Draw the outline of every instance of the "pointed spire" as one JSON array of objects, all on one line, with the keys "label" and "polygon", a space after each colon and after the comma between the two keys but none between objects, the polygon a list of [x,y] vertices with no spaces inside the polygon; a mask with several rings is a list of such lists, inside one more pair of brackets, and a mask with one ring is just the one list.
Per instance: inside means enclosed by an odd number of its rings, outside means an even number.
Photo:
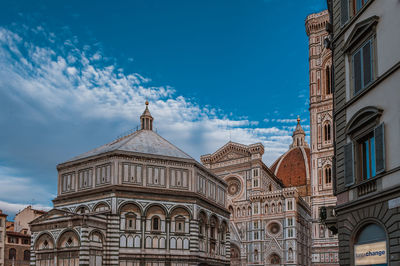
[{"label": "pointed spire", "polygon": [[152,130],[153,128],[153,117],[152,117],[150,112],[148,108],[149,102],[148,103],[147,99],[145,103],[146,107],[143,113],[140,117],[141,123],[141,130]]},{"label": "pointed spire", "polygon": [[305,140],[305,132],[302,128],[300,122],[301,120],[299,115],[297,118],[297,124],[292,136],[293,140],[292,145],[291,143],[290,148],[295,147],[304,146],[308,146],[307,142]]}]

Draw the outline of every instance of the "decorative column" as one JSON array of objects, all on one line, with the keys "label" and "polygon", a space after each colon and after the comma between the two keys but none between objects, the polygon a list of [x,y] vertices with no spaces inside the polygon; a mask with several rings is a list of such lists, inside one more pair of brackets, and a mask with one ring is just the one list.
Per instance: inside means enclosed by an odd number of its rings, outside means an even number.
[{"label": "decorative column", "polygon": [[119,229],[120,225],[119,216],[117,215],[110,214],[111,215],[108,215],[107,232],[106,239],[105,247],[106,245],[105,252],[105,264],[108,265],[119,265]]},{"label": "decorative column", "polygon": [[145,216],[141,216],[141,248],[143,252],[145,248],[145,239],[146,223],[146,218]]},{"label": "decorative column", "polygon": [[89,252],[89,244],[90,246],[89,239],[89,232],[88,228],[84,227],[82,227],[81,230],[81,244],[79,254],[79,265],[83,265],[88,266],[89,264],[90,255]]},{"label": "decorative column", "polygon": [[225,253],[226,253],[225,255],[227,259],[230,259],[231,256],[230,251],[230,232],[228,229],[226,233],[225,248]]},{"label": "decorative column", "polygon": [[205,252],[206,254],[210,254],[210,241],[211,239],[209,237],[210,233],[209,235],[209,227],[210,229],[209,223],[206,223],[205,226]]},{"label": "decorative column", "polygon": [[222,231],[220,227],[218,227],[217,230],[216,245],[215,247],[216,255],[220,256],[222,252],[221,251],[222,234]]},{"label": "decorative column", "polygon": [[[30,255],[30,264],[31,266],[35,266],[36,264],[36,256],[34,247],[35,241],[34,234],[32,234],[31,237]],[[4,253],[0,255],[0,256],[5,254]]]},{"label": "decorative column", "polygon": [[170,217],[166,217],[166,249],[169,254],[170,248],[170,225],[171,221]]},{"label": "decorative column", "polygon": [[199,246],[199,221],[194,219],[193,219],[191,220],[190,221],[189,227],[190,233],[190,251],[193,252],[198,252],[200,251]]}]

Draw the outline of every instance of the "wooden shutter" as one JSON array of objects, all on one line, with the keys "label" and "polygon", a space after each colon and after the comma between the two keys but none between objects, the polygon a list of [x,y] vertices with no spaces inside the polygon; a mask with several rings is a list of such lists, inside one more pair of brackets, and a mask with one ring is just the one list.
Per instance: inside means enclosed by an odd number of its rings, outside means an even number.
[{"label": "wooden shutter", "polygon": [[383,123],[379,125],[374,129],[375,141],[375,149],[376,169],[376,174],[378,174],[385,171],[385,150],[384,131],[384,125]]},{"label": "wooden shutter", "polygon": [[373,67],[372,60],[372,45],[371,41],[368,41],[364,46],[362,49],[363,59],[363,87],[366,87],[372,80],[372,65]]},{"label": "wooden shutter", "polygon": [[341,25],[343,25],[348,21],[349,15],[349,0],[341,0]]},{"label": "wooden shutter", "polygon": [[362,83],[361,64],[361,50],[358,50],[353,56],[353,74],[354,88],[354,92],[355,94],[361,90],[362,88]]},{"label": "wooden shutter", "polygon": [[347,144],[344,147],[344,161],[345,159],[344,165],[345,185],[345,186],[349,186],[353,184],[354,184],[354,163],[353,148],[353,144],[352,142]]}]

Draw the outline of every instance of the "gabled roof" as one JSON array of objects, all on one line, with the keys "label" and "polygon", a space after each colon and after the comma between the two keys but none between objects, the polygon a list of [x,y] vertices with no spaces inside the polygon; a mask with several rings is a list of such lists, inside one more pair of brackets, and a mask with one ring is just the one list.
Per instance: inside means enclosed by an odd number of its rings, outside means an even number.
[{"label": "gabled roof", "polygon": [[75,157],[66,162],[70,162],[94,156],[113,151],[121,151],[145,154],[157,155],[162,156],[172,157],[184,159],[190,159],[194,160],[191,156],[181,150],[163,138],[155,132],[151,130],[139,130],[119,139],[94,149],[90,151]]},{"label": "gabled roof", "polygon": [[47,221],[49,220],[61,218],[66,217],[77,216],[78,214],[63,210],[57,209],[52,209],[45,214],[38,217],[30,222],[28,223],[32,225],[33,224],[39,223],[43,221]]}]

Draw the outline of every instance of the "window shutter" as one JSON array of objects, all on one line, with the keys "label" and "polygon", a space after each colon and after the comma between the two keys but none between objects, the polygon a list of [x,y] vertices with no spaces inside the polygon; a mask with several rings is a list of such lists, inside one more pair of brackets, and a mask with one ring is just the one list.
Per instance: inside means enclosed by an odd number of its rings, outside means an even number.
[{"label": "window shutter", "polygon": [[385,151],[384,130],[384,125],[382,122],[381,124],[377,126],[374,130],[375,140],[375,149],[376,169],[376,174],[378,174],[385,171]]},{"label": "window shutter", "polygon": [[371,54],[372,48],[371,41],[368,41],[364,46],[362,49],[363,49],[363,61],[363,87],[366,87],[372,80],[372,65],[373,67],[372,60],[372,52]]},{"label": "window shutter", "polygon": [[344,146],[344,161],[345,159],[344,165],[345,185],[345,186],[349,186],[353,184],[354,184],[354,166],[353,147],[353,143],[349,143]]},{"label": "window shutter", "polygon": [[349,0],[341,0],[341,25],[343,25],[348,21],[349,15]]},{"label": "window shutter", "polygon": [[361,66],[361,50],[358,50],[353,56],[353,72],[354,88],[354,92],[355,94],[359,92],[362,88],[362,84],[361,79],[362,81]]}]

